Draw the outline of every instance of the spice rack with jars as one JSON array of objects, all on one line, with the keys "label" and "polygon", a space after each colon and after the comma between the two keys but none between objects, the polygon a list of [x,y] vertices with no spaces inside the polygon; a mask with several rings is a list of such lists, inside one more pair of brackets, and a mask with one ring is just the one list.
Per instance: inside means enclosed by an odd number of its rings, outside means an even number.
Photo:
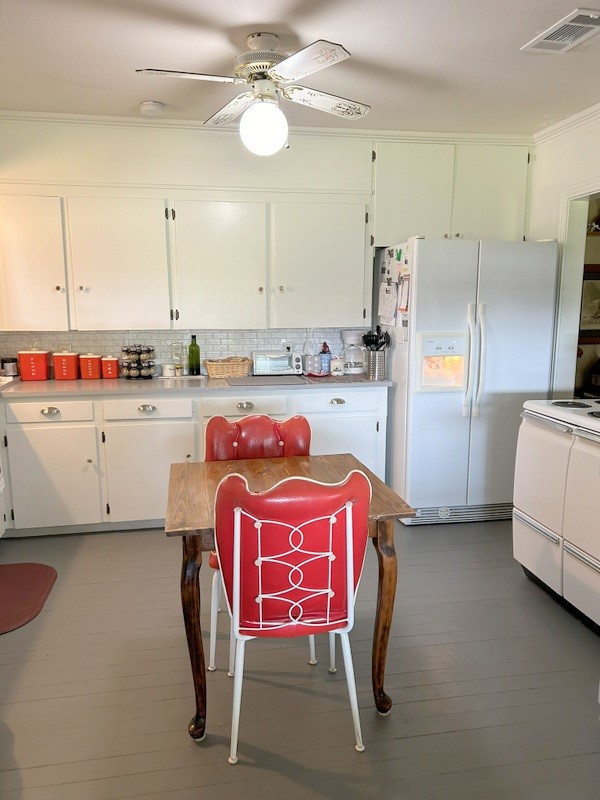
[{"label": "spice rack with jars", "polygon": [[156,374],[155,357],[155,351],[152,346],[144,345],[132,345],[121,347],[120,368],[121,376],[131,380],[150,379]]}]

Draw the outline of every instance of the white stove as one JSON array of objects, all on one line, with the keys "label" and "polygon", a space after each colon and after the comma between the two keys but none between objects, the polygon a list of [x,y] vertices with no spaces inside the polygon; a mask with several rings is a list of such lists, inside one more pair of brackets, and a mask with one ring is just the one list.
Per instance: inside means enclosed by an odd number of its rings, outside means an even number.
[{"label": "white stove", "polygon": [[580,428],[600,434],[600,400],[590,399],[567,398],[558,400],[529,400],[524,403],[525,410]]}]

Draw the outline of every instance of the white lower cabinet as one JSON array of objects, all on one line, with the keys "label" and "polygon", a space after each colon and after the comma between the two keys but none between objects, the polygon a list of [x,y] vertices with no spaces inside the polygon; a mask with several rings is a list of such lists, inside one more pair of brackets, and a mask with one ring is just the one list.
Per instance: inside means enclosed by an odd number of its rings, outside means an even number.
[{"label": "white lower cabinet", "polygon": [[382,388],[347,390],[337,391],[334,386],[323,390],[298,392],[296,412],[308,418],[312,431],[311,446],[311,454],[351,453],[380,478],[385,480],[385,460],[387,405],[387,388]]},{"label": "white lower cabinet", "polygon": [[0,536],[4,523],[3,501],[6,506],[8,535],[38,535],[48,529],[52,533],[118,529],[119,524],[144,527],[165,519],[170,465],[203,457],[203,430],[209,418],[217,414],[234,419],[250,414],[266,414],[281,420],[300,413],[309,420],[312,429],[311,454],[351,453],[379,477],[384,478],[387,400],[387,387],[353,386],[331,386],[314,388],[225,391],[198,390],[170,395],[108,397],[99,393],[91,399],[67,400],[56,395],[37,401],[25,400],[5,402],[5,419],[2,423],[5,443],[2,454],[7,489],[0,496]]},{"label": "white lower cabinet", "polygon": [[107,484],[107,520],[112,522],[165,519],[170,464],[196,459],[196,428],[192,416],[192,399],[170,398],[166,399],[107,401],[103,404],[106,423],[102,430],[102,441],[106,466]]},{"label": "white lower cabinet", "polygon": [[94,420],[93,402],[61,402],[50,404],[39,402],[35,403],[9,404],[7,408],[7,449],[12,491],[14,525],[16,529],[50,527],[100,523],[102,519],[101,492],[101,472],[99,460],[97,430]]}]

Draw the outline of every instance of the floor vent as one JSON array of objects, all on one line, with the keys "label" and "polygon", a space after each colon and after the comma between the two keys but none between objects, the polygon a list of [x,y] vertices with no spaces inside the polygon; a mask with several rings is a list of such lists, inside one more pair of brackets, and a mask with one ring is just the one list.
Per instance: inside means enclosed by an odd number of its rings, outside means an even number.
[{"label": "floor vent", "polygon": [[558,22],[520,48],[522,51],[548,53],[563,53],[600,32],[600,11],[589,9],[576,9]]},{"label": "floor vent", "polygon": [[400,519],[406,525],[417,525],[462,522],[502,520],[512,518],[513,504],[495,504],[491,505],[457,506],[441,507],[416,508],[416,517]]}]

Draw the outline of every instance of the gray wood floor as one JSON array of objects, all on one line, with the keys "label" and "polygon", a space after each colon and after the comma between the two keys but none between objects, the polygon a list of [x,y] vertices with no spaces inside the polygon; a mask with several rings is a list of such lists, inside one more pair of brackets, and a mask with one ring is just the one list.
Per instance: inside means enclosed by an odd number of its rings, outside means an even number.
[{"label": "gray wood floor", "polygon": [[[57,567],[59,578],[42,613],[28,625],[0,637],[0,797],[4,800],[112,800],[117,797],[157,800],[235,800],[353,798],[415,800],[597,800],[600,796],[599,637],[528,580],[512,558],[509,522],[405,528],[398,525],[399,584],[385,685],[395,704],[389,718],[376,715],[370,690],[370,648],[377,570],[371,546],[361,586],[352,641],[366,751],[355,753],[343,668],[333,677],[327,671],[325,639],[318,640],[320,664],[308,667],[306,640],[248,643],[238,765],[227,764],[232,684],[223,668],[209,675],[209,723],[207,741],[196,746],[185,731],[193,710],[191,681],[179,600],[180,544],[157,531],[0,540],[0,562],[40,561]],[[224,612],[220,621],[220,666],[226,663],[228,625]],[[206,631],[210,569],[203,573],[203,621]]]}]

